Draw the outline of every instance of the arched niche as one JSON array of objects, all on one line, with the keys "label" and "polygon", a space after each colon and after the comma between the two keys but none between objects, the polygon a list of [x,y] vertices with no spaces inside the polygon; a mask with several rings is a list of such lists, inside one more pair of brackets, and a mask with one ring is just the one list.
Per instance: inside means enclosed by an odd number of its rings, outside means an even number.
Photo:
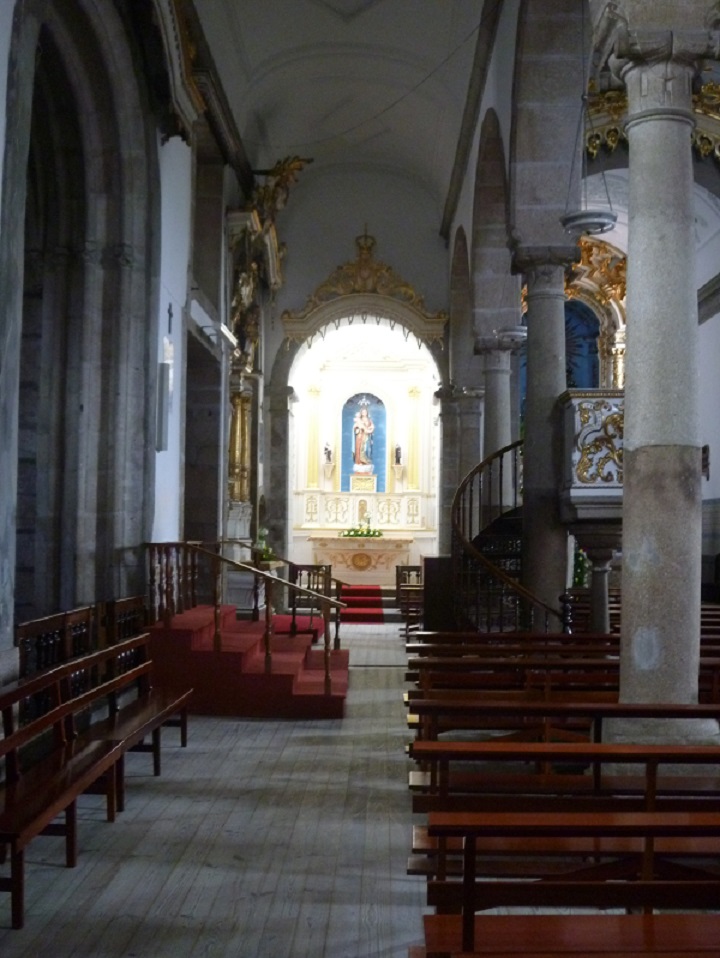
[{"label": "arched niche", "polygon": [[[145,583],[142,543],[151,536],[155,364],[148,361],[155,342],[159,253],[154,225],[159,215],[159,181],[154,122],[137,68],[136,37],[112,4],[106,9],[86,0],[73,3],[58,0],[42,5],[42,18],[18,11],[13,47],[27,50],[30,33],[38,51],[11,80],[8,130],[28,122],[25,161],[12,224],[5,224],[24,264],[24,286],[17,306],[23,332],[17,359],[27,374],[21,378],[17,399],[23,429],[18,456],[20,486],[16,596],[18,618],[136,591]],[[18,235],[17,224],[24,222],[24,235]],[[28,112],[22,118],[13,111],[23,108]]]},{"label": "arched niche", "polygon": [[[291,436],[290,423],[290,408],[292,404],[291,371],[300,351],[342,327],[372,328],[383,326],[414,347],[427,347],[435,367],[437,381],[447,380],[447,352],[445,348],[447,317],[445,313],[431,313],[426,310],[421,296],[389,267],[373,258],[374,240],[366,234],[357,238],[358,258],[338,268],[308,299],[305,308],[297,312],[285,311],[282,316],[286,340],[285,347],[277,351],[266,396],[270,435],[266,447],[270,460],[265,482],[266,521],[271,541],[278,545],[287,543],[289,538],[288,519],[291,494],[288,455]],[[385,457],[394,454],[395,445],[401,445],[394,436],[388,436]],[[320,436],[318,447],[322,453],[326,439]]]}]

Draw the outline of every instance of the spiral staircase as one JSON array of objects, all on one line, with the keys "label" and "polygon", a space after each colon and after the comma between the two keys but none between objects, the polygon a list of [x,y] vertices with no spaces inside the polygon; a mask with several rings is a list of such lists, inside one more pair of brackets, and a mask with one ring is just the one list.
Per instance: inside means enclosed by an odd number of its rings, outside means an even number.
[{"label": "spiral staircase", "polygon": [[522,554],[522,440],[518,440],[494,453],[476,466],[465,478],[457,490],[452,506],[452,548],[453,614],[457,629],[463,631],[513,631],[524,629],[560,631],[563,625],[563,610],[548,606],[521,585]]}]

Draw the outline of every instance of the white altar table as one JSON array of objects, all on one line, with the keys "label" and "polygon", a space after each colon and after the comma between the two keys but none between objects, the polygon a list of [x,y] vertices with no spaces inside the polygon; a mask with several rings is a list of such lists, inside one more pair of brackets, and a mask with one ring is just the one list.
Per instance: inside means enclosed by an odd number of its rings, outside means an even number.
[{"label": "white altar table", "polygon": [[395,565],[409,565],[410,547],[413,541],[412,536],[384,535],[380,537],[309,536],[313,551],[313,561],[318,564],[331,564],[333,576],[353,585],[367,584],[395,586]]}]

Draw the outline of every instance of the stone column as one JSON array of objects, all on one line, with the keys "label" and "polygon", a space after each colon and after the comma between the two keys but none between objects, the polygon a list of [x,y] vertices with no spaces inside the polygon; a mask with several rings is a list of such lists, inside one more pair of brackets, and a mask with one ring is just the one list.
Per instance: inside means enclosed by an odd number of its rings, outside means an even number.
[{"label": "stone column", "polygon": [[570,532],[575,535],[580,546],[586,553],[591,564],[590,599],[590,631],[606,633],[610,632],[609,595],[608,581],[613,556],[620,547],[622,539],[622,528],[619,522],[604,523],[592,521],[588,521],[570,527]]},{"label": "stone column", "polygon": [[510,389],[511,367],[511,350],[503,346],[497,336],[483,338],[476,346],[476,350],[482,354],[484,359],[485,398],[486,403],[483,444],[485,457],[489,456],[511,442],[511,404]]},{"label": "stone column", "polygon": [[[510,328],[499,330],[491,337],[484,337],[476,343],[476,351],[484,356],[485,406],[483,448],[483,459],[512,443],[511,359],[513,353],[527,340],[527,329],[521,325]],[[504,483],[508,484],[507,492],[503,488],[503,503],[508,504],[512,503],[512,476],[508,470]]]},{"label": "stone column", "polygon": [[450,386],[443,386],[434,394],[440,402],[441,434],[439,525],[439,555],[449,555],[451,551],[452,534],[451,509],[454,496],[462,476],[460,470],[461,438],[458,399],[454,389]]},{"label": "stone column", "polygon": [[458,450],[459,478],[458,485],[473,468],[477,465],[485,455],[482,445],[482,436],[485,404],[483,400],[486,391],[481,388],[464,387],[455,394],[459,416],[459,441],[460,445]]},{"label": "stone column", "polygon": [[483,458],[512,443],[512,398],[510,391],[511,357],[527,339],[527,330],[525,326],[513,326],[506,329],[499,329],[491,336],[484,336],[476,343],[475,350],[483,355],[485,362],[485,429],[483,443]]},{"label": "stone column", "polygon": [[564,267],[576,257],[576,249],[563,247],[540,250],[519,250],[516,256],[516,267],[524,272],[527,283],[527,388],[526,396],[523,466],[523,535],[522,576],[525,587],[550,607],[559,610],[559,598],[566,588],[568,568],[567,532],[559,517],[559,489],[562,433],[557,401],[566,388]]},{"label": "stone column", "polygon": [[628,95],[627,131],[630,151],[627,304],[628,319],[625,400],[622,654],[621,663],[621,698],[627,701],[696,702],[699,650],[701,562],[701,472],[697,348],[698,338],[693,195],[691,85],[697,66],[674,50],[653,48],[638,34],[622,72]]}]

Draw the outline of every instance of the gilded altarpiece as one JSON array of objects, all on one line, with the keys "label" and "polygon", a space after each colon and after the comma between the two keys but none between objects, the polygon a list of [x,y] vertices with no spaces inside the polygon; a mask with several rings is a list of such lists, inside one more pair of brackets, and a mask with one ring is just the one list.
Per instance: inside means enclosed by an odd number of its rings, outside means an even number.
[{"label": "gilded altarpiece", "polygon": [[[307,554],[301,561],[329,561],[338,577],[359,576],[371,569],[374,581],[382,581],[396,563],[405,564],[437,551],[438,504],[435,462],[438,428],[433,412],[434,389],[417,389],[411,380],[401,388],[395,379],[386,394],[370,391],[344,393],[313,382],[312,387],[299,390],[301,404],[293,408],[298,480],[292,493],[291,554]],[[286,338],[311,348],[315,340],[324,340],[327,327],[384,325],[441,355],[447,314],[428,312],[421,296],[389,266],[374,258],[375,239],[366,232],[356,238],[357,258],[338,267],[312,294],[303,310],[281,314]],[[345,530],[368,523],[383,534],[376,539],[348,543],[341,535]],[[308,416],[317,410],[321,418],[320,434],[308,424]],[[367,353],[360,362],[371,366],[374,357]],[[364,569],[351,565],[355,554]],[[400,367],[400,375],[407,376],[406,367]],[[336,412],[326,413],[336,403]]]}]

